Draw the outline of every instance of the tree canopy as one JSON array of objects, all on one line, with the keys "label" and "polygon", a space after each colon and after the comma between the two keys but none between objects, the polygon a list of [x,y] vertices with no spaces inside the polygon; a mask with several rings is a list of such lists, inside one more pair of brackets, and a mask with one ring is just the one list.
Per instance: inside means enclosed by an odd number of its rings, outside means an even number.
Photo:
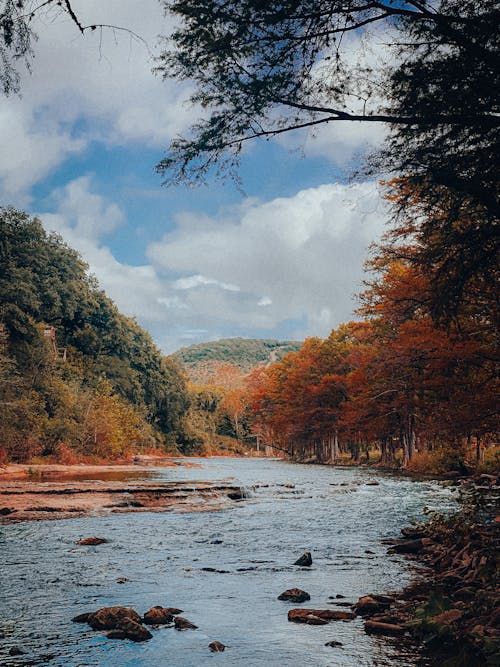
[{"label": "tree canopy", "polygon": [[[4,417],[0,424],[0,459],[3,450],[11,458],[23,459],[37,453],[54,454],[62,444],[81,455],[115,457],[142,447],[169,445],[173,451],[180,440],[183,414],[188,410],[188,397],[183,374],[172,359],[163,357],[148,334],[134,320],[123,315],[99,287],[79,255],[65,244],[59,236],[45,232],[39,220],[12,208],[0,208],[0,384],[0,405]],[[44,330],[53,331],[54,339],[46,337]],[[66,350],[65,358],[61,359],[60,349]]]},{"label": "tree canopy", "polygon": [[[391,168],[427,168],[431,161],[443,159],[443,143],[471,144],[461,152],[463,159],[480,144],[491,145],[490,135],[498,130],[498,94],[493,83],[498,81],[497,25],[500,11],[494,1],[444,0],[438,3],[413,1],[317,0],[287,0],[277,3],[264,3],[259,0],[164,0],[165,7],[179,20],[179,28],[173,33],[160,57],[157,70],[164,76],[195,81],[196,89],[191,99],[209,112],[193,129],[192,137],[176,139],[157,168],[171,182],[203,178],[216,163],[221,168],[234,166],[245,141],[326,123],[353,121],[391,124],[394,149],[390,151]],[[380,70],[369,52],[372,32],[377,31],[387,56]],[[425,166],[418,157],[425,145],[428,151]]]},{"label": "tree canopy", "polygon": [[[390,0],[287,0],[277,3],[264,3],[258,0],[163,0],[180,24],[161,53],[157,69],[163,76],[195,81],[192,101],[204,109],[206,115],[192,129],[190,136],[173,139],[167,154],[157,167],[167,183],[202,182],[213,169],[219,174],[234,173],[245,141],[321,125],[346,122],[385,123],[389,134],[384,147],[369,158],[361,173],[372,175],[395,174],[388,191],[394,202],[393,252],[427,270],[432,277],[430,309],[435,320],[454,318],[464,301],[470,302],[478,284],[494,279],[498,264],[498,177],[500,121],[500,61],[498,31],[500,11],[495,0],[394,1]],[[413,253],[405,252],[409,243]]]}]

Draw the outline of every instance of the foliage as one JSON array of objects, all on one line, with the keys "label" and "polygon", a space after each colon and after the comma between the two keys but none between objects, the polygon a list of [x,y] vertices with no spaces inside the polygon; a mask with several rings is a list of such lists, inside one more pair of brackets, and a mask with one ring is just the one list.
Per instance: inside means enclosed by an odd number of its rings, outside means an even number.
[{"label": "foliage", "polygon": [[385,270],[363,295],[363,313],[370,318],[365,321],[341,326],[325,340],[308,339],[300,351],[288,355],[281,361],[254,374],[249,399],[254,430],[264,441],[291,456],[325,462],[337,462],[348,451],[356,462],[375,445],[381,450],[381,463],[394,465],[401,449],[401,464],[405,467],[432,464],[434,473],[452,470],[464,472],[475,462],[479,467],[485,446],[494,444],[499,423],[494,400],[499,388],[495,354],[496,340],[494,333],[486,326],[479,326],[476,315],[465,310],[454,327],[443,328],[435,324],[426,311],[425,303],[429,290],[429,277],[416,271],[412,264],[385,254]]},{"label": "foliage", "polygon": [[[159,444],[174,447],[181,434],[182,417],[189,406],[184,377],[174,360],[163,358],[147,333],[134,320],[124,316],[87,273],[87,267],[75,251],[67,247],[57,235],[47,234],[38,220],[11,208],[0,209],[0,396],[4,417],[0,425],[0,445],[12,460],[25,460],[36,454],[56,456],[62,443],[74,449],[79,456],[122,457],[134,450]],[[55,339],[43,335],[48,326],[54,329]],[[66,362],[60,352],[66,350]]]},{"label": "foliage", "polygon": [[[491,85],[498,75],[495,38],[498,15],[497,3],[445,0],[433,6],[425,2],[388,2],[287,0],[278,4],[249,0],[164,0],[165,7],[177,19],[178,25],[160,57],[157,70],[164,76],[195,81],[194,102],[209,110],[209,116],[194,126],[191,138],[174,140],[167,156],[157,168],[173,182],[203,178],[211,167],[233,167],[246,140],[324,123],[354,121],[391,123],[395,146],[390,155],[397,163],[390,166],[398,171],[407,158],[409,143],[421,153],[425,140],[428,154],[442,154],[442,144],[453,138],[480,148],[483,133],[498,126],[496,94]],[[371,63],[376,60],[368,54],[361,62],[351,51],[357,40],[363,50],[369,30],[378,29],[395,52],[379,72]]]},{"label": "foliage", "polygon": [[[179,23],[160,57],[157,69],[163,76],[192,81],[195,85],[192,101],[207,111],[188,137],[173,139],[168,153],[156,168],[171,183],[203,181],[211,170],[234,173],[245,141],[325,124],[351,122],[386,123],[390,134],[383,149],[369,159],[365,174],[396,174],[400,180],[391,186],[397,200],[394,205],[394,235],[413,246],[410,254],[404,246],[392,250],[434,276],[428,302],[434,319],[450,321],[464,302],[472,304],[479,285],[498,279],[498,179],[500,115],[498,30],[500,11],[495,0],[439,0],[435,3],[408,0],[346,1],[286,0],[277,4],[251,0],[164,0],[165,6]],[[381,64],[376,49],[382,40],[386,52]]]},{"label": "foliage", "polygon": [[181,349],[171,356],[183,365],[192,381],[199,384],[215,384],[220,385],[222,381],[221,375],[228,366],[238,369],[240,377],[250,371],[253,367],[266,364],[281,359],[287,352],[299,349],[301,344],[297,342],[286,341],[232,338],[199,344],[195,344]]}]

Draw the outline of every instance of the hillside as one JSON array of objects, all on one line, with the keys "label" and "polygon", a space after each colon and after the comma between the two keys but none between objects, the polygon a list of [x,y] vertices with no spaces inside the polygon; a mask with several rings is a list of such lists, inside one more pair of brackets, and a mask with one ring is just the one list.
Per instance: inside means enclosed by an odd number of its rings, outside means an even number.
[{"label": "hillside", "polygon": [[265,365],[281,360],[287,353],[299,350],[303,343],[292,341],[284,341],[261,339],[230,338],[207,343],[197,344],[182,348],[172,355],[175,359],[183,364],[190,378],[194,382],[202,384],[207,382],[222,366],[230,364],[245,373],[249,372],[253,367]]},{"label": "hillside", "polygon": [[154,447],[176,451],[183,437],[182,420],[188,406],[185,383],[175,363],[163,357],[149,335],[134,320],[123,315],[100,288],[95,278],[88,275],[87,266],[77,252],[68,247],[59,236],[46,233],[39,220],[11,208],[0,208],[0,403],[2,414],[0,421],[0,464],[5,461],[25,462],[35,456],[50,457],[68,462],[87,458],[110,459],[129,456],[134,452]]}]

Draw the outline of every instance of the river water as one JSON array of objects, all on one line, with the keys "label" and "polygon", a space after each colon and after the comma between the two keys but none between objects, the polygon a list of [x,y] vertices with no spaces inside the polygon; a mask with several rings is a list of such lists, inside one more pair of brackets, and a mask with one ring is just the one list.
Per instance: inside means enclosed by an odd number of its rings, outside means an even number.
[{"label": "river water", "polygon": [[[4,636],[0,650],[0,665],[147,667],[203,667],[207,665],[258,667],[320,667],[407,666],[420,664],[417,650],[401,641],[365,635],[361,619],[322,626],[301,625],[287,622],[287,609],[298,606],[276,600],[285,589],[299,586],[312,596],[306,607],[341,609],[334,601],[355,602],[361,595],[399,590],[419,574],[402,556],[388,556],[381,539],[399,535],[400,529],[413,519],[421,519],[424,506],[442,510],[454,505],[453,494],[439,482],[416,481],[367,469],[298,465],[272,459],[203,459],[199,468],[156,468],[149,474],[159,481],[228,481],[249,491],[248,501],[232,502],[219,511],[199,512],[136,513],[9,525],[0,527],[0,631]],[[155,605],[180,607],[199,630],[179,632],[169,627],[153,631],[153,639],[142,644],[108,639],[84,625],[71,623],[72,616],[110,605],[127,605],[142,613]],[[110,543],[94,547],[77,547],[75,541],[90,534],[108,538]],[[312,551],[313,565],[306,569],[292,564],[304,551]],[[210,654],[208,644],[217,639],[228,647],[224,653]],[[22,647],[28,653],[16,658],[7,655],[12,646]],[[343,647],[324,646],[332,639],[343,643]],[[125,583],[116,583],[121,576],[130,580]],[[202,570],[211,567],[224,573]],[[379,485],[365,485],[374,479]]]}]

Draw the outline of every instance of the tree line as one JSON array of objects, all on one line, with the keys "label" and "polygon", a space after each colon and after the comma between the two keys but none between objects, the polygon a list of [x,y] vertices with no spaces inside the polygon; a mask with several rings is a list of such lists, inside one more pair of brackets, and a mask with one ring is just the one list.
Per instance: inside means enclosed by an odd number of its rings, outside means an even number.
[{"label": "tree line", "polygon": [[3,460],[24,461],[36,456],[49,456],[68,461],[90,456],[99,459],[122,458],[141,450],[158,448],[164,452],[176,452],[183,440],[183,418],[189,403],[184,375],[175,362],[161,354],[149,335],[134,320],[123,315],[101,289],[76,251],[68,247],[58,235],[46,233],[39,220],[12,208],[0,208],[0,456]]},{"label": "tree line", "polygon": [[[379,247],[375,248],[369,266],[376,274],[360,297],[362,320],[339,326],[327,339],[309,338],[299,352],[288,354],[282,362],[255,371],[249,381],[248,404],[251,410],[255,434],[263,441],[294,458],[334,463],[348,456],[358,462],[373,449],[379,450],[381,462],[389,465],[458,468],[467,460],[484,458],[486,448],[492,464],[498,465],[498,449],[490,446],[498,442],[498,338],[493,321],[497,296],[497,284],[477,278],[471,287],[475,298],[462,301],[453,318],[444,323],[433,318],[432,273],[411,261],[412,254],[420,251],[415,242],[408,244],[406,223],[402,221],[399,227],[393,227]],[[389,197],[408,201],[408,192],[400,193],[401,181],[390,183]],[[418,209],[418,200],[415,196],[414,206]]]}]

